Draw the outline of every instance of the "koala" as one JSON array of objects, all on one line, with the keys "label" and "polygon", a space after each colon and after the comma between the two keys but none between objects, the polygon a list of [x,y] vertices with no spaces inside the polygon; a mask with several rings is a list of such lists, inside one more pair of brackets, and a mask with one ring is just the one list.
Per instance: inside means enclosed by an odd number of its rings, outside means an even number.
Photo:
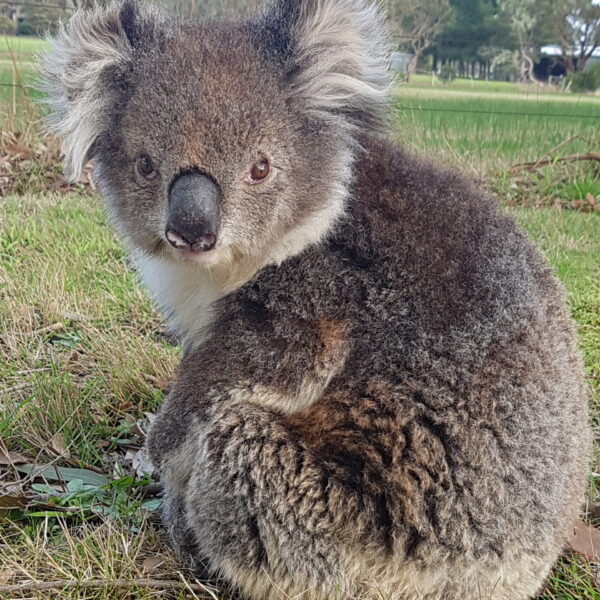
[{"label": "koala", "polygon": [[405,600],[524,600],[538,593],[565,543],[583,498],[590,442],[582,363],[563,291],[540,254],[487,194],[460,174],[412,156],[386,139],[389,89],[386,39],[376,7],[365,0],[275,0],[247,22],[207,22],[178,19],[148,4],[128,0],[78,11],[60,30],[45,57],[42,76],[52,130],[62,138],[66,173],[73,179],[93,159],[95,183],[141,277],[185,350],[175,381],[150,432],[146,447],[165,487],[163,523],[181,559],[208,571],[248,598],[264,600],[298,596],[311,600],[339,598]]}]

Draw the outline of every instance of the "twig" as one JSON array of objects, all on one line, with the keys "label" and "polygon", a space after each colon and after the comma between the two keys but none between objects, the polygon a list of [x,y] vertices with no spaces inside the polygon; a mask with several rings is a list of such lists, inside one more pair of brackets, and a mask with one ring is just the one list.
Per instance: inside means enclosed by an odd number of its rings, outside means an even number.
[{"label": "twig", "polygon": [[17,372],[17,375],[21,375],[22,376],[37,373],[47,372],[51,370],[50,367],[43,367],[41,368],[35,368],[22,370]]},{"label": "twig", "polygon": [[18,592],[75,589],[112,588],[135,588],[135,587],[160,590],[164,591],[177,590],[189,590],[209,593],[207,587],[199,583],[189,583],[185,581],[171,580],[135,579],[96,579],[87,581],[71,580],[60,580],[44,582],[27,582],[19,584],[0,586],[0,594],[6,594]]},{"label": "twig", "polygon": [[555,154],[561,149],[577,139],[584,139],[579,135],[575,135],[565,140],[554,147],[547,152],[536,162],[536,166],[542,161]]},{"label": "twig", "polygon": [[0,389],[0,396],[3,395],[22,390],[32,387],[32,383],[23,383],[8,388]]},{"label": "twig", "polygon": [[545,160],[518,164],[511,167],[508,171],[508,175],[513,175],[526,170],[534,170],[541,167],[563,162],[593,161],[600,162],[600,152],[589,152],[584,154],[577,154]]},{"label": "twig", "polygon": [[77,460],[65,457],[61,457],[61,459],[74,468],[78,468],[88,470],[102,475],[106,475],[106,472],[99,467]]},{"label": "twig", "polygon": [[30,334],[35,335],[39,335],[61,330],[64,328],[64,324],[60,322],[58,322],[51,325],[35,330]]}]

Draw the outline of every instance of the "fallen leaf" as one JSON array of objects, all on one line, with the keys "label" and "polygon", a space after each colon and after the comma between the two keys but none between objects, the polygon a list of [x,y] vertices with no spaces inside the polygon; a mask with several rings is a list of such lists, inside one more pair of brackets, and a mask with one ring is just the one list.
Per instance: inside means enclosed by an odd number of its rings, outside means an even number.
[{"label": "fallen leaf", "polygon": [[141,425],[140,421],[135,418],[135,417],[128,413],[126,414],[124,419],[127,424],[130,425],[129,434],[139,437],[144,438],[146,434]]},{"label": "fallen leaf", "polygon": [[14,158],[24,160],[30,159],[33,155],[31,148],[19,141],[15,141],[6,145],[5,148],[11,158]]},{"label": "fallen leaf", "polygon": [[56,433],[51,439],[48,443],[49,449],[55,454],[60,457],[70,458],[70,453],[67,448],[62,434]]},{"label": "fallen leaf", "polygon": [[14,495],[6,495],[0,496],[0,513],[7,511],[26,508],[28,503],[28,499],[25,494],[16,494]]},{"label": "fallen leaf", "polygon": [[141,508],[151,513],[158,511],[161,506],[163,502],[163,498],[154,498],[152,499],[144,500],[141,505]]},{"label": "fallen leaf", "polygon": [[594,502],[589,505],[588,510],[589,513],[591,517],[596,518],[600,518],[600,502]]},{"label": "fallen leaf", "polygon": [[22,463],[27,463],[27,458],[22,455],[15,452],[9,452],[1,448],[0,449],[0,465],[12,465]]},{"label": "fallen leaf", "polygon": [[85,316],[81,314],[72,312],[62,312],[61,315],[63,318],[69,321],[76,322],[82,322],[86,320]]},{"label": "fallen leaf", "polygon": [[140,450],[135,450],[131,448],[128,448],[125,453],[124,457],[124,460],[132,463],[136,458],[139,451]]},{"label": "fallen leaf", "polygon": [[573,533],[569,541],[569,545],[573,551],[585,557],[591,561],[600,562],[600,531],[579,520],[574,524]]},{"label": "fallen leaf", "polygon": [[110,479],[105,475],[85,469],[71,468],[53,466],[25,464],[16,466],[17,470],[33,477],[39,477],[51,481],[63,481],[67,482],[78,479],[87,484],[101,487],[109,483]]},{"label": "fallen leaf", "polygon": [[145,447],[136,452],[131,457],[132,467],[139,478],[142,478],[147,475],[151,475],[154,473],[155,469],[149,457]]},{"label": "fallen leaf", "polygon": [[0,585],[4,585],[8,583],[12,578],[14,574],[14,571],[8,569],[4,569],[0,571]]},{"label": "fallen leaf", "polygon": [[148,574],[153,572],[157,570],[160,566],[164,564],[164,559],[159,557],[148,557],[143,561],[142,566],[142,571]]}]

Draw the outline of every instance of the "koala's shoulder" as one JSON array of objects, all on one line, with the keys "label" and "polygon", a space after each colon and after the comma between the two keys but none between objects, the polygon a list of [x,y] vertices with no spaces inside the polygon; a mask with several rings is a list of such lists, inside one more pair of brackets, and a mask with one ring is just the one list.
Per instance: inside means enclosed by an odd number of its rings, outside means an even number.
[{"label": "koala's shoulder", "polygon": [[385,305],[395,315],[410,311],[412,324],[421,323],[439,333],[450,327],[465,331],[510,328],[549,297],[557,298],[561,293],[543,257],[516,224],[513,218],[505,213],[485,187],[457,171],[438,166],[426,159],[413,156],[390,142],[378,140],[366,140],[363,144],[365,151],[356,163],[355,181],[346,218],[334,235],[326,252],[345,259],[343,266],[330,257],[329,273],[323,264],[320,276],[326,289],[332,289],[331,279],[337,277],[340,282],[340,298],[361,303]]}]

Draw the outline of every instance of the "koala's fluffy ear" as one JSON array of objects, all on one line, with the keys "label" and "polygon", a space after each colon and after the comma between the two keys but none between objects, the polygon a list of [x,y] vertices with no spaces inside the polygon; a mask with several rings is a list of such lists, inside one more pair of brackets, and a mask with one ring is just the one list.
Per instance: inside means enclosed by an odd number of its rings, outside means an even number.
[{"label": "koala's fluffy ear", "polygon": [[319,117],[331,120],[343,116],[350,126],[375,126],[380,124],[390,85],[387,41],[378,8],[369,0],[275,0],[261,20],[261,40],[266,49],[275,52],[284,65],[293,95],[307,110]]},{"label": "koala's fluffy ear", "polygon": [[144,40],[153,33],[157,26],[154,10],[130,0],[102,7],[84,8],[77,11],[66,24],[62,24],[56,37],[50,40],[51,49],[42,57],[41,89],[46,93],[45,103],[51,108],[47,119],[51,129],[63,140],[64,168],[68,179],[76,180],[80,175],[84,165],[91,157],[92,148],[99,135],[110,126],[110,116],[118,97],[120,87],[133,59],[136,48]]}]

